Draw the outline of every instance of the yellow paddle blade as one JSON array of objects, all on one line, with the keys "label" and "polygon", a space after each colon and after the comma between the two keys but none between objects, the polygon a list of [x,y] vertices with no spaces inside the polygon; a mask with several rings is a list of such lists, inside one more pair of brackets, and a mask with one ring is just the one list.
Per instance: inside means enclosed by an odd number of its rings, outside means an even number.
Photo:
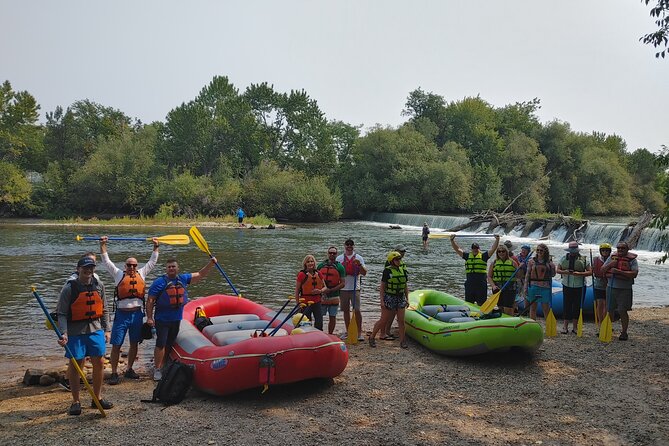
[{"label": "yellow paddle blade", "polygon": [[353,311],[348,328],[347,339],[346,343],[350,345],[356,345],[358,342],[358,330],[357,323],[355,315],[355,308]]},{"label": "yellow paddle blade", "polygon": [[583,335],[583,311],[581,308],[580,312],[577,325],[577,337],[582,337]]},{"label": "yellow paddle blade", "polygon": [[612,341],[612,326],[611,322],[610,315],[607,313],[602,322],[600,328],[599,337],[599,341],[608,343]]},{"label": "yellow paddle blade", "polygon": [[191,236],[196,244],[199,248],[201,250],[211,256],[211,252],[209,250],[207,243],[196,226],[192,226],[189,231],[190,236]]},{"label": "yellow paddle blade", "polygon": [[501,290],[500,290],[489,297],[480,308],[481,312],[484,313],[490,313],[498,303],[501,292]]},{"label": "yellow paddle blade", "polygon": [[557,336],[557,322],[555,317],[552,311],[552,309],[550,309],[547,317],[546,318],[546,336],[551,337],[553,337]]},{"label": "yellow paddle blade", "polygon": [[[174,245],[186,245],[190,243],[190,239],[188,235],[182,234],[175,234],[173,235],[168,235],[157,237],[156,238],[160,243]],[[152,238],[147,238],[147,241],[152,241]]]}]

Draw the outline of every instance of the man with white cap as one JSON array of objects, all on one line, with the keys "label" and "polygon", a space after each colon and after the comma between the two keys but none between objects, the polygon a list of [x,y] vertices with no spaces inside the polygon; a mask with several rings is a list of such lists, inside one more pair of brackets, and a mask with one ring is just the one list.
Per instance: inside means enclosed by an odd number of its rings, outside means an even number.
[{"label": "man with white cap", "polygon": [[577,241],[571,241],[566,249],[567,253],[557,266],[557,274],[562,274],[563,294],[563,314],[564,322],[562,334],[569,334],[568,326],[570,318],[572,321],[572,333],[576,335],[576,327],[577,321],[581,307],[581,302],[585,288],[585,277],[592,275],[591,267],[586,257],[581,255]]}]

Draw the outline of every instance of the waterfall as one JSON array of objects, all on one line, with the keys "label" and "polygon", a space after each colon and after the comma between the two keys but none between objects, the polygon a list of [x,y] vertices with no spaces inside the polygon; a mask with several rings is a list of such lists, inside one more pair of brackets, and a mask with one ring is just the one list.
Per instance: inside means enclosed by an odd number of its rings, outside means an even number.
[{"label": "waterfall", "polygon": [[[470,220],[468,216],[459,216],[394,213],[371,213],[366,216],[366,220],[404,226],[421,227],[425,221],[430,228],[446,230],[466,223]],[[584,243],[597,245],[606,242],[614,246],[623,236],[627,236],[628,225],[624,223],[604,222],[589,221],[583,233],[583,238],[579,240]],[[660,230],[655,228],[645,228],[642,232],[637,245],[635,249],[654,252],[669,252],[669,229]],[[556,226],[548,235],[549,239],[556,242],[564,242],[568,234],[568,228],[564,226]],[[539,240],[543,238],[544,226],[540,226],[528,234],[524,238]],[[466,232],[486,232],[489,226],[486,221],[468,228]],[[518,225],[510,230],[506,235],[514,237],[520,237],[524,229],[524,225]],[[492,231],[496,234],[505,235],[504,228],[498,226]]]},{"label": "waterfall", "polygon": [[381,213],[375,212],[367,215],[365,219],[378,222],[383,222],[396,225],[401,225],[422,227],[425,221],[430,228],[441,229],[446,230],[469,221],[469,217],[465,216],[450,216],[430,215],[395,213]]}]

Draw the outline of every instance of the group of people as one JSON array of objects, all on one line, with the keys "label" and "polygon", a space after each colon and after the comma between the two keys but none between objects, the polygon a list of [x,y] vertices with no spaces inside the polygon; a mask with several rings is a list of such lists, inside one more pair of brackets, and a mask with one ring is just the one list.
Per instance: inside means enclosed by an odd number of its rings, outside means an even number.
[{"label": "group of people", "polygon": [[[130,379],[139,379],[139,375],[134,371],[133,366],[137,357],[138,345],[143,340],[142,331],[145,309],[147,326],[155,327],[156,341],[154,352],[154,379],[159,381],[165,360],[165,352],[169,351],[177,336],[184,306],[188,299],[187,287],[206,276],[216,261],[214,257],[198,272],[181,274],[176,259],[170,257],[166,264],[166,275],[156,278],[148,288],[146,279],[157,263],[159,255],[159,239],[153,238],[153,252],[148,262],[140,269],[136,258],[130,257],[125,260],[125,269],[120,269],[110,260],[107,250],[107,237],[101,237],[100,242],[102,262],[114,281],[114,322],[110,324],[105,287],[95,270],[97,265],[95,253],[89,252],[78,260],[76,271],[67,281],[61,291],[57,305],[58,323],[62,336],[58,343],[69,348],[65,355],[70,359],[70,351],[81,368],[86,357],[90,358],[93,369],[93,390],[103,409],[110,409],[114,404],[102,397],[104,358],[107,342],[112,344],[110,359],[112,371],[108,384],[113,385],[120,383],[118,367],[121,348],[127,334],[130,345],[124,377]],[[69,415],[81,415],[79,375],[76,369],[70,362],[67,374],[73,401],[68,411]],[[148,289],[148,298],[144,300]],[[93,401],[90,407],[96,407]]]},{"label": "group of people", "polygon": [[[609,242],[599,245],[599,255],[589,262],[587,257],[581,254],[578,242],[570,242],[564,255],[556,265],[553,261],[547,245],[543,243],[538,244],[532,258],[530,245],[522,245],[521,251],[516,257],[511,250],[512,246],[510,240],[501,245],[499,235],[495,235],[494,242],[489,251],[481,251],[478,243],[471,243],[471,251],[466,252],[456,243],[454,233],[450,238],[453,249],[465,262],[465,301],[482,305],[488,298],[488,286],[493,294],[499,293],[498,307],[505,313],[511,315],[517,312],[518,299],[523,300],[532,320],[537,318],[537,305],[541,305],[544,317],[549,314],[552,295],[552,279],[557,274],[561,274],[563,289],[563,323],[562,334],[568,334],[570,321],[572,325],[571,333],[576,334],[577,322],[586,291],[585,277],[593,276],[594,304],[598,328],[608,312],[612,321],[617,311],[621,321],[620,341],[628,340],[629,311],[632,307],[632,286],[638,274],[637,254],[630,253],[628,244],[623,241],[617,243],[615,255]],[[494,260],[488,265],[494,254]]]}]

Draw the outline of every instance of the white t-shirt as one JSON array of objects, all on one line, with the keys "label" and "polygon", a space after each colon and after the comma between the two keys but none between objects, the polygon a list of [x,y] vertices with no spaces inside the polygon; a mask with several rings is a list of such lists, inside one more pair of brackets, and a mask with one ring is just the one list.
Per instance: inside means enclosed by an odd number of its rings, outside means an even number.
[{"label": "white t-shirt", "polygon": [[[114,279],[114,285],[117,286],[124,276],[125,271],[116,267],[114,263],[110,259],[107,252],[101,254],[102,262],[107,270]],[[146,276],[153,270],[157,263],[159,254],[158,251],[153,251],[149,260],[143,267],[138,269],[137,272],[146,283]],[[133,298],[129,299],[122,299],[117,301],[117,308],[122,309],[126,309],[141,308],[143,303],[141,299],[137,298]],[[146,288],[148,291],[148,283]]]},{"label": "white t-shirt", "polygon": [[[355,280],[355,289],[359,290],[361,286],[360,278],[361,276],[360,274],[354,275],[347,274],[345,277],[345,284],[342,290],[347,291],[352,291],[354,288],[354,282]],[[339,255],[336,260],[344,265],[345,255],[347,259],[357,259],[360,263],[362,267],[365,267],[365,263],[363,258],[354,251],[352,256],[348,257],[345,253]]]}]

